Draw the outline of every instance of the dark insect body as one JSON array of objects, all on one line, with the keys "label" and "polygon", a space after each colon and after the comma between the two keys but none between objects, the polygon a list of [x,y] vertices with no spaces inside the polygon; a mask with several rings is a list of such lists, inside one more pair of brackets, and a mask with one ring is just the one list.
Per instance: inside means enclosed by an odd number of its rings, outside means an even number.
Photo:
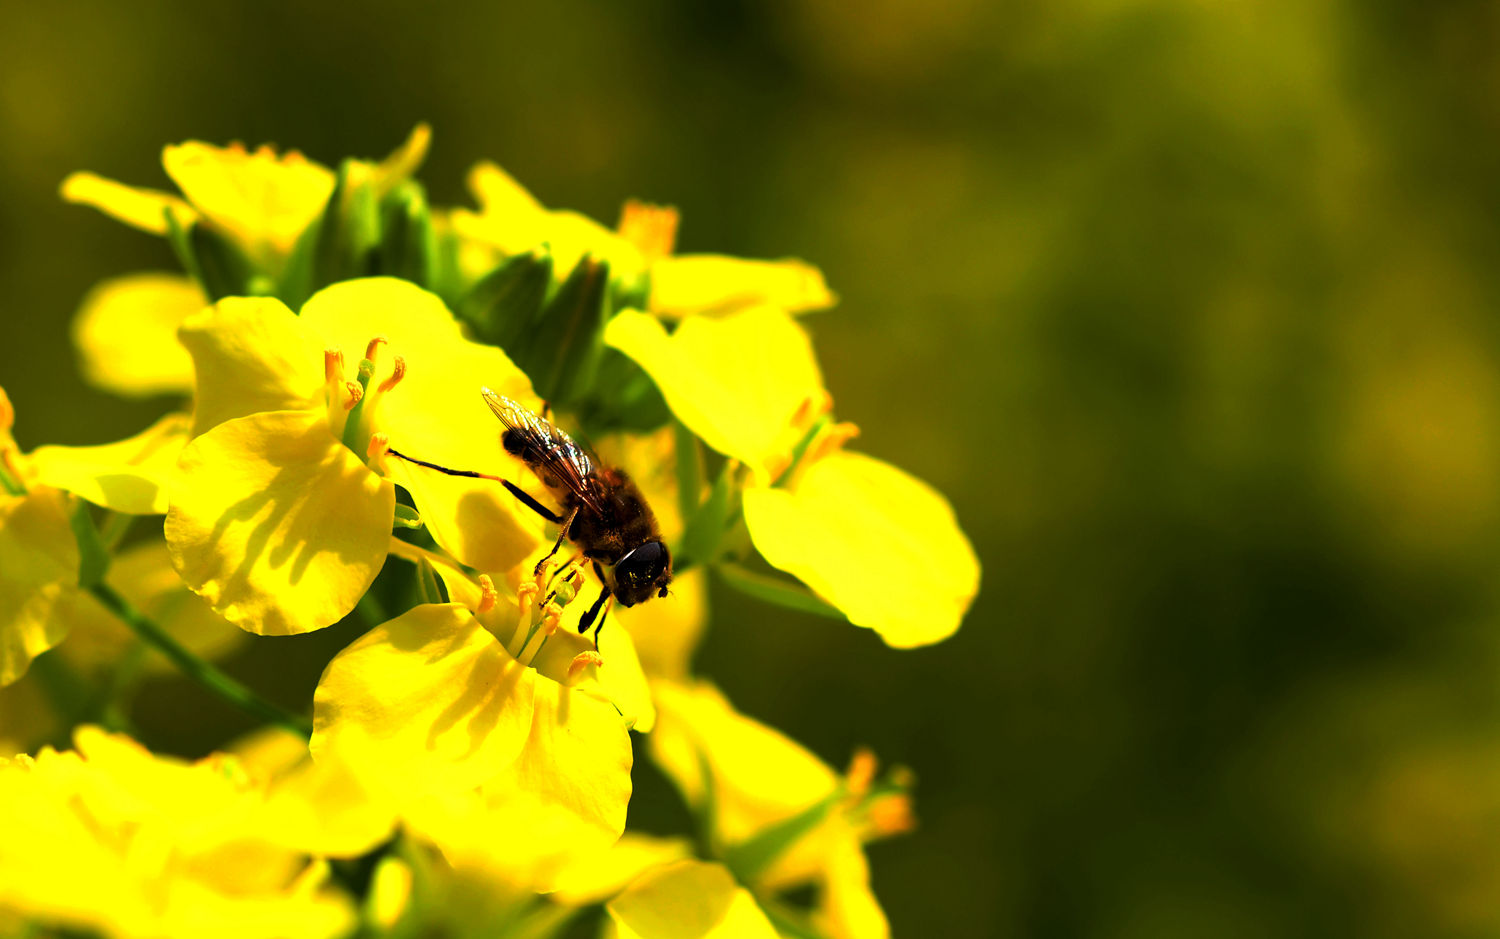
[{"label": "dark insect body", "polygon": [[392,456],[451,475],[500,481],[513,495],[544,518],[559,525],[559,536],[551,551],[536,565],[538,570],[555,555],[565,540],[577,546],[583,557],[591,561],[604,588],[580,622],[579,633],[595,624],[595,646],[605,604],[612,598],[627,608],[655,596],[666,597],[672,577],[671,559],[651,509],[635,483],[620,469],[603,465],[598,458],[545,418],[485,387],[481,395],[506,428],[501,437],[503,448],[528,466],[562,507],[562,514],[555,513],[510,482],[494,475],[450,469],[389,450]]}]

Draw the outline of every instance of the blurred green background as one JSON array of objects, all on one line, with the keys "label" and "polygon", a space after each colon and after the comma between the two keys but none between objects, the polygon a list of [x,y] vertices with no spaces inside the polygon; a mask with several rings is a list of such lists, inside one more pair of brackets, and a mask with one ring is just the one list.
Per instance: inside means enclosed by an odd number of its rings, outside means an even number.
[{"label": "blurred green background", "polygon": [[[67,324],[85,289],[104,276],[174,265],[165,244],[58,200],[55,187],[74,168],[161,187],[160,146],[182,139],[279,143],[323,161],[387,152],[421,119],[437,132],[424,177],[437,202],[463,201],[462,174],[478,158],[495,158],[551,205],[579,208],[610,223],[631,194],[682,207],[681,248],[816,261],[844,300],[839,310],[809,318],[840,416],[863,426],[859,447],[908,468],[949,494],[984,563],[983,593],[959,635],[935,649],[892,653],[871,634],[723,596],[700,663],[738,705],[842,765],[858,743],[919,772],[919,832],[872,849],[874,880],[898,936],[1148,937],[1481,936],[1500,932],[1500,360],[1500,8],[1492,3],[1125,0],[743,3],[336,5],[144,1],[13,7],[0,37],[0,380],[17,404],[21,444],[102,442],[136,430],[168,403],[118,401],[83,387],[73,363]],[[169,682],[141,702],[150,744],[184,753],[213,745],[193,728],[223,716],[192,687]],[[680,815],[663,783],[644,770],[632,816],[647,825]],[[286,647],[264,642],[229,668],[254,680],[282,670]],[[305,702],[317,665],[285,675],[287,700]],[[349,636],[299,638],[330,655]]]}]

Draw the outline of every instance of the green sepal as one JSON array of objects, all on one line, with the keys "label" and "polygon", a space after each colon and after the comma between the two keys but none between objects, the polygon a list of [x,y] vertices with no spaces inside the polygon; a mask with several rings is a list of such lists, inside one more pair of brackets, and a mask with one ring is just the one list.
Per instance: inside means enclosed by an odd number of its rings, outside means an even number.
[{"label": "green sepal", "polygon": [[782,578],[756,572],[730,562],[721,562],[715,566],[725,583],[740,592],[778,606],[839,620],[847,620],[844,613],[814,594],[802,584]]},{"label": "green sepal", "polygon": [[378,265],[380,273],[410,281],[424,288],[430,288],[437,259],[437,243],[426,194],[420,183],[408,179],[400,182],[386,197],[383,203]]},{"label": "green sepal", "polygon": [[420,529],[424,524],[418,512],[412,507],[397,502],[393,519],[393,526],[408,529]]},{"label": "green sepal", "polygon": [[192,247],[188,231],[180,223],[170,208],[163,208],[163,215],[167,231],[166,237],[169,245],[185,273],[201,285],[203,281]]},{"label": "green sepal", "polygon": [[698,510],[704,472],[702,449],[695,435],[679,419],[672,422],[674,437],[674,454],[675,470],[678,486],[678,504],[680,516],[684,519],[691,519]]},{"label": "green sepal", "polygon": [[78,585],[86,590],[102,583],[111,563],[111,556],[91,518],[88,502],[74,496],[69,520],[79,551],[80,560]]},{"label": "green sepal", "polygon": [[244,296],[250,293],[248,287],[252,272],[250,263],[236,246],[205,224],[200,222],[190,226],[186,233],[188,247],[195,261],[196,276],[208,299],[213,302],[228,296]]},{"label": "green sepal", "polygon": [[722,846],[717,824],[718,803],[719,799],[716,782],[711,765],[705,752],[699,747],[696,754],[702,789],[700,802],[694,807],[696,828],[695,833],[700,854],[705,857],[717,857],[721,853]]},{"label": "green sepal", "polygon": [[530,377],[539,396],[555,405],[569,407],[581,400],[592,386],[604,350],[603,329],[610,316],[608,263],[585,255],[544,306],[521,351],[512,357]]},{"label": "green sepal", "polygon": [[784,487],[789,483],[814,439],[833,421],[830,414],[822,414],[813,422],[794,446],[790,459],[787,465],[773,482],[773,487]]},{"label": "green sepal", "polygon": [[631,359],[614,348],[605,347],[590,394],[572,409],[590,434],[600,436],[612,431],[651,432],[663,426],[672,418],[672,413],[652,378]]},{"label": "green sepal", "polygon": [[681,558],[677,562],[677,569],[684,570],[695,564],[711,564],[718,558],[720,544],[732,518],[739,509],[733,479],[733,464],[726,460],[707,498],[688,515],[679,549],[673,556]]},{"label": "green sepal", "polygon": [[439,604],[448,602],[448,597],[433,566],[426,558],[422,557],[417,561],[417,577],[419,590],[423,603],[434,603]]},{"label": "green sepal", "polygon": [[757,895],[756,901],[771,922],[781,939],[830,939],[825,934],[816,930],[807,920],[806,914],[794,909],[772,897]]},{"label": "green sepal", "polygon": [[553,263],[551,256],[544,248],[510,257],[475,284],[458,304],[456,310],[458,317],[469,325],[476,340],[499,347],[515,358],[531,346],[532,333],[551,284]]},{"label": "green sepal", "polygon": [[376,250],[379,246],[381,221],[380,210],[374,188],[367,180],[355,181],[353,177],[357,161],[347,160],[340,167],[335,186],[318,224],[316,239],[312,249],[312,275],[309,294],[333,283],[368,275],[373,270]]},{"label": "green sepal", "polygon": [[846,795],[841,786],[823,799],[799,813],[769,826],[747,840],[727,849],[724,856],[725,863],[741,883],[752,884],[780,857],[793,845],[820,825]]}]

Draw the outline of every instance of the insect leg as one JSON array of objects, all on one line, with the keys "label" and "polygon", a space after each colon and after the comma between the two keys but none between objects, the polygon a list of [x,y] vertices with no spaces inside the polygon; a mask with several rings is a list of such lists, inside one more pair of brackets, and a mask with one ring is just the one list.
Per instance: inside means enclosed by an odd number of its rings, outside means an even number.
[{"label": "insect leg", "polygon": [[539,574],[546,563],[552,559],[568,536],[569,529],[579,513],[580,507],[575,507],[571,513],[561,522],[558,537],[550,552],[534,566],[534,575]]},{"label": "insect leg", "polygon": [[[578,630],[580,634],[587,632],[590,627],[594,625],[596,617],[599,621],[599,627],[603,626],[603,619],[600,615],[601,611],[605,604],[612,596],[608,586],[604,586],[595,602],[580,620]],[[597,647],[597,629],[596,631],[596,649]]]},{"label": "insect leg", "polygon": [[597,653],[598,647],[599,634],[604,624],[614,599],[611,595],[594,628],[593,642]]},{"label": "insect leg", "polygon": [[529,508],[549,522],[558,523],[563,522],[563,517],[549,510],[522,489],[502,477],[471,471],[452,469],[405,455],[389,447],[386,452],[400,459],[452,476],[482,479],[499,482],[515,497]]}]

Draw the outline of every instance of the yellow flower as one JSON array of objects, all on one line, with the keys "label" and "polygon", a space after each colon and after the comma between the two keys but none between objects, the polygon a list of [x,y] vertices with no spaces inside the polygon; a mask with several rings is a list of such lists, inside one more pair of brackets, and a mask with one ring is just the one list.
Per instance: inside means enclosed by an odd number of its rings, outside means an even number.
[{"label": "yellow flower", "polygon": [[[351,611],[385,561],[395,502],[393,484],[365,464],[370,442],[378,433],[403,450],[448,465],[517,468],[498,446],[495,423],[477,392],[486,384],[518,397],[529,397],[529,383],[501,351],[466,341],[441,301],[410,283],[387,277],[340,283],[313,296],[298,317],[273,298],[227,299],[185,321],[180,336],[193,356],[197,373],[195,423],[200,435],[184,451],[172,486],[166,532],[176,566],[186,583],[233,623],[262,634],[297,634],[329,625]],[[493,482],[455,480],[398,463],[389,470],[411,494],[435,539],[461,560],[482,569],[507,569],[540,542],[540,521]],[[352,382],[339,349],[365,349],[371,369]]]},{"label": "yellow flower", "polygon": [[[525,655],[531,667],[552,680],[612,703],[628,727],[644,734],[654,726],[655,712],[633,632],[608,628],[599,632],[598,646],[577,628],[587,604],[570,602],[574,598],[595,596],[599,588],[588,568],[580,566],[571,577],[552,564],[538,572],[537,567],[551,546],[545,545],[506,572],[473,576],[451,559],[392,538],[391,553],[417,564],[429,564],[441,580],[451,600],[464,606],[514,657]],[[544,601],[554,587],[557,593],[558,618],[545,643],[528,643],[528,632],[549,611]]]},{"label": "yellow flower", "polygon": [[613,278],[631,286],[644,279],[649,285],[648,310],[671,319],[699,314],[720,314],[759,304],[773,304],[795,312],[827,308],[836,302],[818,269],[800,260],[759,261],[716,255],[672,255],[678,220],[676,209],[626,202],[617,230],[612,230],[574,211],[546,209],[523,187],[496,165],[487,162],[476,165],[469,174],[469,186],[480,206],[479,211],[453,210],[449,220],[460,241],[460,263],[471,277],[478,277],[503,259],[546,245],[552,258],[555,277],[565,277],[585,255],[609,262]]},{"label": "yellow flower", "polygon": [[84,299],[71,327],[85,380],[96,387],[122,395],[135,396],[190,392],[193,385],[192,358],[177,340],[176,330],[185,318],[203,308],[208,302],[199,284],[183,274],[139,273],[106,280],[94,287]]},{"label": "yellow flower", "polygon": [[[170,214],[182,230],[201,220],[232,241],[256,267],[276,277],[299,239],[322,212],[337,182],[334,172],[292,150],[280,155],[268,144],[251,151],[236,143],[224,148],[193,140],[164,148],[162,164],[186,199],[163,192],[126,186],[84,171],[72,174],[62,183],[62,197],[69,202],[90,205],[121,221],[152,234],[167,235],[170,229],[166,217]],[[376,183],[378,196],[415,170],[424,156],[431,136],[426,125],[418,125],[406,143],[379,165],[355,163],[361,177]]]},{"label": "yellow flower", "polygon": [[658,728],[650,739],[652,757],[700,814],[707,814],[712,841],[733,871],[764,900],[811,883],[818,897],[811,919],[827,935],[839,939],[886,939],[890,930],[870,887],[868,867],[860,843],[910,829],[909,799],[902,785],[876,786],[874,758],[866,753],[858,754],[847,777],[841,777],[811,753],[778,732],[736,712],[723,695],[707,683],[685,684],[658,682],[654,685],[660,714]]},{"label": "yellow flower", "polygon": [[686,320],[670,335],[656,318],[627,310],[608,325],[605,342],[634,359],[654,380],[675,415],[707,445],[745,465],[749,478],[742,495],[744,519],[756,548],[770,564],[796,576],[856,624],[873,629],[893,647],[907,648],[939,641],[955,632],[978,590],[979,564],[947,501],[927,484],[880,460],[841,449],[854,429],[828,421],[829,398],[805,331],[789,314],[771,307],[756,307],[726,316]]},{"label": "yellow flower", "polygon": [[250,772],[234,758],[220,755],[191,765],[151,754],[129,739],[84,726],[75,733],[76,752],[43,751],[36,757],[0,762],[0,857],[0,911],[44,926],[92,930],[111,937],[264,936],[341,936],[355,924],[349,900],[328,885],[328,866],[315,856],[357,857],[388,836],[391,824],[337,768],[324,769],[305,762],[274,777]]},{"label": "yellow flower", "polygon": [[[173,569],[166,543],[158,539],[136,544],[120,552],[112,561],[104,581],[191,653],[206,659],[221,659],[241,649],[249,636],[216,614],[203,599],[190,592]],[[97,674],[117,667],[128,651],[142,642],[135,632],[97,604],[89,603],[72,621],[72,630],[58,652],[70,665],[87,674]],[[141,667],[148,672],[165,672],[176,668],[159,651],[146,646]]]},{"label": "yellow flower", "polygon": [[[166,147],[162,161],[188,201],[164,193],[127,187],[87,173],[74,173],[63,183],[62,194],[69,201],[93,205],[127,223],[159,235],[170,235],[192,276],[140,273],[105,281],[87,295],[74,322],[73,332],[86,379],[103,389],[134,396],[191,390],[192,362],[174,335],[180,323],[208,303],[204,287],[214,296],[275,293],[297,304],[316,286],[315,254],[339,245],[314,243],[337,179],[334,172],[293,152],[278,156],[269,146],[250,152],[238,145],[222,148],[194,141]],[[412,174],[425,156],[431,133],[420,124],[407,141],[382,163],[348,159],[343,166],[337,218],[342,224],[354,201],[368,197],[367,213]],[[201,244],[187,231],[200,224],[230,246]]]},{"label": "yellow flower", "polygon": [[606,906],[620,939],[776,939],[779,934],[749,891],[738,885],[723,865],[693,860],[680,860],[655,869],[642,876]]},{"label": "yellow flower", "polygon": [[70,520],[75,511],[64,491],[71,491],[106,508],[132,514],[164,512],[163,480],[186,439],[186,419],[172,414],[137,436],[112,444],[78,447],[44,446],[23,457],[11,434],[15,410],[0,388],[0,685],[10,684],[24,674],[33,659],[62,640],[74,622],[90,613],[93,604],[78,588],[81,557]]},{"label": "yellow flower", "polygon": [[95,504],[114,511],[134,515],[163,514],[167,511],[166,483],[189,438],[189,420],[185,414],[167,414],[144,431],[130,438],[109,444],[82,446],[43,445],[27,455],[31,481],[69,491]]},{"label": "yellow flower", "polygon": [[78,602],[79,553],[68,519],[69,511],[63,493],[47,487],[19,495],[0,495],[0,686],[12,683],[24,674],[33,659],[63,640],[70,625],[69,607]]},{"label": "yellow flower", "polygon": [[[553,679],[533,668],[538,649],[560,637],[556,614],[549,610],[530,637],[518,627],[535,621],[530,596],[517,608],[501,601],[490,586],[485,610],[501,605],[517,622],[514,655],[460,603],[421,605],[377,627],[337,655],[324,672],[315,695],[312,752],[321,760],[345,764],[361,781],[397,805],[410,830],[438,846],[454,867],[488,870],[520,892],[550,889],[557,872],[579,856],[602,853],[621,836],[630,792],[631,747],[626,721],[608,701]],[[598,657],[586,652],[575,662],[574,677]]]}]

